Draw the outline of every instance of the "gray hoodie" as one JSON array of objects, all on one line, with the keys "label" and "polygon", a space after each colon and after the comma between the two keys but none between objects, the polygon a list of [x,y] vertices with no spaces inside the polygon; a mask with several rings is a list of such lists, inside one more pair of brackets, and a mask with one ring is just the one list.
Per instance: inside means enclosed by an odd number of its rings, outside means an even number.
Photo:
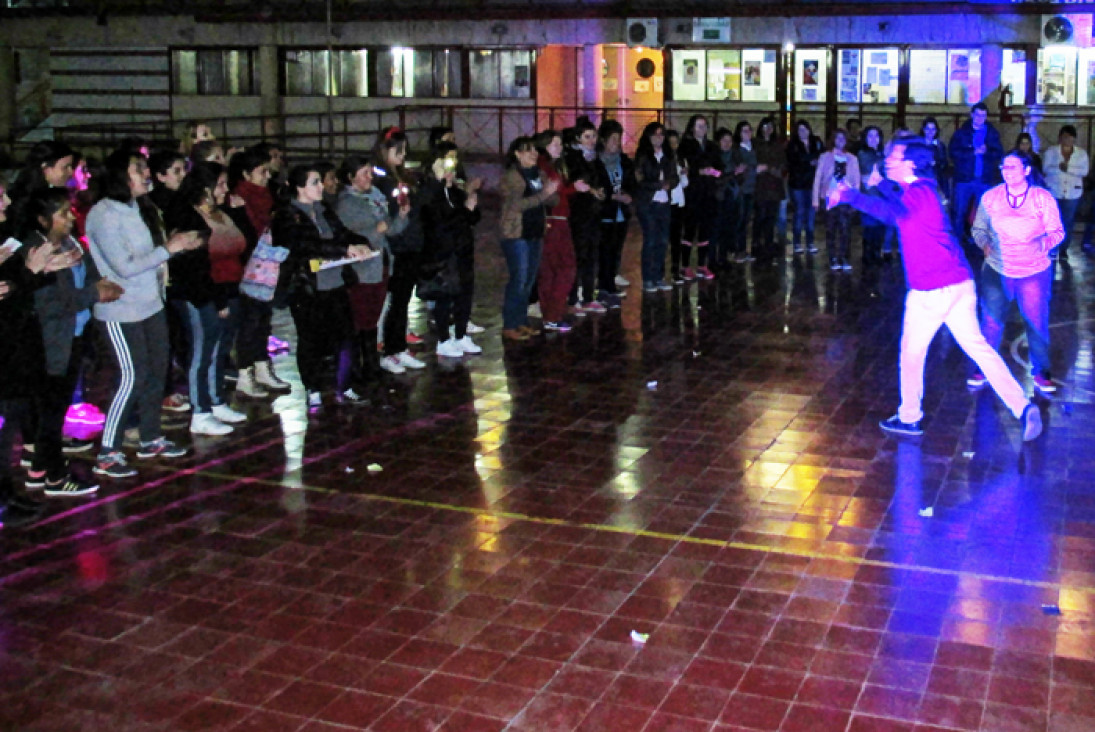
[{"label": "gray hoodie", "polygon": [[[388,234],[397,235],[404,231],[408,222],[407,218],[398,216],[393,219],[389,216],[387,198],[375,185],[366,192],[359,191],[350,186],[346,186],[339,192],[336,207],[336,213],[345,226],[356,233],[367,238],[374,249],[386,251],[391,259],[387,238]],[[373,284],[381,282],[383,278],[383,257],[376,257],[351,265],[362,284]],[[386,234],[377,234],[376,227],[382,220],[390,224]]]},{"label": "gray hoodie", "polygon": [[125,292],[116,302],[94,304],[94,316],[99,320],[115,322],[137,322],[147,319],[163,309],[163,264],[171,257],[166,248],[155,246],[151,233],[141,216],[136,201],[124,203],[110,199],[103,199],[92,207],[86,220],[86,231],[90,252],[101,277],[119,284]]}]

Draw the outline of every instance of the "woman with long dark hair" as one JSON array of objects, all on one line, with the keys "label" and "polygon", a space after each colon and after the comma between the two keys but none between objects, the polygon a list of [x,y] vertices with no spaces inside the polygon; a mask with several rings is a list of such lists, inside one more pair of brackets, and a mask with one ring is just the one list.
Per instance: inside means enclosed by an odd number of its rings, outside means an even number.
[{"label": "woman with long dark hair", "polygon": [[[39,188],[25,202],[20,238],[24,245],[33,249],[44,246],[58,254],[72,254],[73,265],[58,271],[34,291],[34,303],[44,348],[44,371],[41,377],[37,435],[33,438],[34,452],[26,483],[27,487],[42,487],[46,496],[79,496],[95,492],[97,486],[70,472],[64,457],[63,426],[85,355],[90,349],[87,327],[91,319],[91,307],[98,303],[111,303],[123,293],[117,284],[100,279],[92,261],[83,257],[83,251],[72,235],[75,220],[66,188]],[[90,442],[80,446],[90,450]]]},{"label": "woman with long dark hair", "polygon": [[324,359],[332,355],[337,359],[336,386],[336,402],[356,405],[367,403],[351,386],[354,332],[343,269],[347,265],[329,266],[332,261],[365,259],[374,253],[367,240],[346,228],[334,213],[324,206],[322,179],[315,165],[298,165],[289,170],[283,200],[275,212],[271,228],[273,245],[289,249],[289,258],[286,263],[290,271],[289,304],[297,332],[297,362],[310,409],[322,407]]},{"label": "woman with long dark hair", "polygon": [[561,133],[550,129],[538,133],[535,141],[538,154],[538,164],[544,181],[555,181],[558,186],[557,202],[547,211],[542,253],[537,279],[537,283],[544,329],[557,332],[568,332],[573,328],[565,319],[567,308],[567,300],[576,277],[576,262],[569,221],[569,198],[575,191],[588,190],[588,184],[581,180],[571,182],[563,155],[564,145]]},{"label": "woman with long dark hair", "polygon": [[149,190],[148,167],[143,154],[122,149],[106,159],[98,186],[100,199],[87,215],[87,235],[90,253],[101,276],[119,285],[124,293],[114,302],[95,304],[94,316],[104,324],[120,380],[104,424],[101,449],[94,472],[117,479],[136,475],[121,449],[123,432],[135,408],[138,414],[140,441],[137,458],[180,457],[187,451],[165,438],[160,425],[164,379],[168,360],[167,327],[164,311],[164,283],[167,260],[174,255],[201,247],[204,241],[195,231],[182,231],[166,236],[158,213],[150,202],[142,207],[140,200]]},{"label": "woman with long dark hair", "polygon": [[527,314],[529,295],[537,277],[545,232],[546,216],[545,208],[554,205],[559,184],[557,180],[545,180],[538,165],[539,154],[531,137],[520,136],[512,141],[507,152],[506,167],[501,180],[502,208],[500,219],[501,246],[507,263],[509,278],[506,286],[503,307],[503,338],[513,341],[528,340],[531,332]]},{"label": "woman with long dark hair", "polygon": [[645,126],[638,143],[635,161],[636,196],[635,208],[643,234],[642,259],[642,275],[644,291],[669,290],[673,286],[665,281],[665,256],[668,243],[671,214],[670,194],[679,182],[675,157],[665,141],[665,128],[660,122],[652,122]]},{"label": "woman with long dark hair", "polygon": [[777,242],[775,228],[781,204],[785,197],[786,152],[784,144],[776,129],[776,120],[769,116],[760,120],[754,145],[757,162],[754,206],[755,210],[753,243],[754,253],[774,263],[783,260],[785,243],[782,235]]},{"label": "woman with long dark hair", "polygon": [[[717,145],[707,138],[708,122],[704,115],[693,115],[688,121],[681,140],[677,155],[687,163],[689,173],[689,185],[685,190],[685,206],[682,244],[685,248],[684,253],[682,276],[686,281],[695,278],[709,280],[715,278],[709,267],[709,245],[715,232],[714,227],[717,204],[715,199],[717,182],[722,173],[722,163]],[[692,270],[690,249],[694,247],[697,251],[696,270]]]},{"label": "woman with long dark hair", "polygon": [[573,179],[583,181],[586,185],[585,189],[575,188],[569,200],[571,238],[575,249],[576,279],[569,299],[579,317],[589,313],[604,313],[607,308],[595,296],[596,274],[602,235],[602,211],[611,190],[608,174],[598,156],[597,146],[599,138],[597,129],[588,118],[581,118],[573,128],[574,142],[564,153],[565,164]]},{"label": "woman with long dark hair", "polygon": [[[815,210],[819,208],[823,199],[827,201],[831,192],[836,190],[842,182],[854,190],[858,190],[860,183],[860,174],[856,157],[846,150],[848,135],[844,129],[838,127],[830,137],[829,149],[820,157],[813,184],[812,203]],[[851,207],[846,204],[839,203],[826,211],[826,239],[831,271],[851,270],[848,258],[850,239]]]},{"label": "woman with long dark hair", "polygon": [[[877,186],[870,185],[871,174],[876,172],[881,176],[884,172],[885,149],[882,131],[877,126],[871,125],[862,130],[862,142],[856,156],[861,179],[861,189],[868,194],[879,195]],[[876,264],[881,261],[883,244],[887,237],[887,224],[867,214],[861,214],[862,238],[862,261],[865,266]]]},{"label": "woman with long dark hair", "polygon": [[186,303],[191,349],[188,374],[190,397],[194,409],[190,426],[191,433],[212,436],[232,433],[231,424],[246,421],[246,415],[231,408],[226,402],[224,390],[225,372],[220,350],[231,348],[232,333],[228,331],[233,291],[228,281],[233,277],[217,276],[218,271],[223,273],[228,267],[218,262],[234,257],[236,266],[230,270],[233,276],[237,273],[239,256],[246,247],[245,237],[229,217],[218,208],[218,198],[223,202],[227,188],[226,172],[216,163],[196,163],[181,186],[165,219],[168,229],[199,232],[208,241],[206,246],[175,258],[170,265],[171,278],[177,293]]},{"label": "woman with long dark hair", "polygon": [[627,236],[628,222],[632,209],[632,195],[634,191],[634,164],[622,149],[623,127],[617,120],[604,120],[598,129],[599,147],[599,159],[607,176],[606,198],[601,211],[601,238],[599,248],[598,275],[598,299],[607,308],[619,308],[621,295],[617,281],[625,282],[624,287],[631,284],[619,276],[623,247]]},{"label": "woman with long dark hair", "polygon": [[403,373],[408,369],[422,369],[426,364],[409,353],[407,335],[409,302],[419,278],[419,262],[423,245],[423,234],[420,216],[421,202],[416,182],[404,166],[408,145],[406,134],[394,126],[382,131],[373,152],[374,185],[386,196],[391,217],[403,215],[408,223],[401,233],[388,235],[388,244],[394,259],[391,276],[388,283],[389,292],[385,313],[382,317],[383,357],[380,362],[381,368],[395,374]]},{"label": "woman with long dark hair", "polygon": [[795,132],[787,146],[786,154],[789,174],[788,185],[794,207],[794,216],[792,226],[792,245],[794,254],[814,253],[818,251],[814,242],[814,232],[815,208],[811,200],[813,184],[819,159],[824,150],[823,142],[812,133],[812,128],[806,120],[798,120],[795,124]]},{"label": "woman with long dark hair", "polygon": [[[1003,157],[1001,171],[1004,182],[990,189],[981,198],[971,231],[972,239],[985,252],[979,280],[981,330],[986,340],[994,349],[999,347],[1012,302],[1016,302],[1024,322],[1030,351],[1032,379],[1036,388],[1045,394],[1056,390],[1050,374],[1049,349],[1049,310],[1053,272],[1049,253],[1067,236],[1052,193],[1047,189],[1030,156],[1018,150],[1012,150]],[[968,381],[970,387],[979,388],[988,381],[983,374],[977,371]]]},{"label": "woman with long dark hair", "polygon": [[670,193],[671,214],[669,231],[670,273],[674,285],[683,285],[686,281],[683,270],[687,265],[685,258],[688,252],[683,245],[682,238],[686,200],[685,192],[688,186],[688,170],[686,162],[678,155],[680,140],[680,133],[672,129],[665,129],[665,144],[668,150],[673,153],[677,169],[678,183]]},{"label": "woman with long dark hair", "polygon": [[467,193],[456,185],[458,162],[456,144],[442,141],[436,144],[426,167],[426,179],[422,187],[422,217],[425,236],[422,269],[426,292],[419,286],[420,296],[431,297],[436,304],[433,310],[438,338],[437,353],[438,357],[457,358],[482,352],[481,347],[474,343],[467,331],[474,290],[474,227],[480,219],[477,192]]}]

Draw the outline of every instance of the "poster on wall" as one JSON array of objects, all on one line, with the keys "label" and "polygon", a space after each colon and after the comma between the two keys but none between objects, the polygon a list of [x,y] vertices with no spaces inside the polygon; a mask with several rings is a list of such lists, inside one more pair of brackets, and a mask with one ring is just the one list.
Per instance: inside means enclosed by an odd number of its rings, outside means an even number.
[{"label": "poster on wall", "polygon": [[804,59],[802,63],[802,82],[803,86],[816,87],[818,84],[818,63],[816,59]]},{"label": "poster on wall", "polygon": [[860,49],[843,49],[841,52],[839,70],[840,75],[839,102],[860,102]]},{"label": "poster on wall", "polygon": [[688,85],[695,85],[699,84],[699,59],[683,59],[683,74],[682,83]]},{"label": "poster on wall", "polygon": [[760,63],[754,62],[747,62],[744,66],[744,86],[760,86],[761,82],[761,67]]}]

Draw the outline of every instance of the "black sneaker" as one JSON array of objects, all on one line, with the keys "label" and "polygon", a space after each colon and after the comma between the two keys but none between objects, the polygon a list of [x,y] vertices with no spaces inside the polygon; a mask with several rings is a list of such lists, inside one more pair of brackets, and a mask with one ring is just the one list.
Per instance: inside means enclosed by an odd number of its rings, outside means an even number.
[{"label": "black sneaker", "polygon": [[834,257],[830,257],[829,267],[831,271],[838,271],[842,269],[839,260]]},{"label": "black sneaker", "polygon": [[345,405],[362,406],[368,406],[370,401],[356,392],[352,387],[342,392],[336,393],[335,398],[336,403]]},{"label": "black sneaker", "polygon": [[852,264],[848,260],[847,258],[841,258],[841,267],[843,271],[851,271],[853,268]]},{"label": "black sneaker", "polygon": [[26,477],[24,480],[24,487],[30,489],[38,489],[44,487],[46,484],[46,470],[36,471],[28,470]]},{"label": "black sneaker", "polygon": [[1030,402],[1025,408],[1020,419],[1023,430],[1023,441],[1031,441],[1037,438],[1041,433],[1043,428],[1041,416],[1038,406]]},{"label": "black sneaker", "polygon": [[22,448],[20,456],[20,467],[29,468],[32,466],[35,449],[33,444],[25,444]]},{"label": "black sneaker", "polygon": [[120,451],[100,453],[93,469],[94,473],[116,479],[122,479],[136,476],[138,472],[136,469],[128,465],[125,454]]},{"label": "black sneaker", "polygon": [[880,429],[890,434],[915,437],[923,435],[923,430],[920,421],[909,423],[902,422],[896,414],[890,418],[879,422]]},{"label": "black sneaker", "polygon": [[85,452],[91,449],[94,445],[94,441],[69,437],[62,440],[62,451],[67,454],[72,454]]},{"label": "black sneaker", "polygon": [[28,505],[20,499],[14,498],[9,500],[6,504],[0,505],[0,526],[10,529],[15,529],[35,523],[41,516],[44,510],[44,505],[36,503]]},{"label": "black sneaker", "polygon": [[95,493],[100,487],[96,484],[84,481],[70,475],[57,483],[47,482],[44,487],[43,494],[48,497],[76,497],[88,495]]},{"label": "black sneaker", "polygon": [[148,443],[142,443],[136,453],[137,457],[143,459],[162,457],[165,458],[178,458],[187,455],[187,449],[179,446],[164,437],[161,437]]}]

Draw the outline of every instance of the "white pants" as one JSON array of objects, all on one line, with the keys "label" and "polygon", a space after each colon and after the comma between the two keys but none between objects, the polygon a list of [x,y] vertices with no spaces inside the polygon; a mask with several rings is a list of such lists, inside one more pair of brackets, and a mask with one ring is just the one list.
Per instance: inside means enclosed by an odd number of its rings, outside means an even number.
[{"label": "white pants", "polygon": [[963,351],[975,362],[994,390],[1016,418],[1020,418],[1029,401],[1022,388],[1013,376],[997,351],[988,344],[981,332],[976,312],[977,297],[973,279],[962,283],[927,291],[911,290],[907,293],[900,351],[900,379],[901,401],[897,417],[904,423],[913,423],[922,419],[923,375],[928,348],[940,326],[945,324]]}]

